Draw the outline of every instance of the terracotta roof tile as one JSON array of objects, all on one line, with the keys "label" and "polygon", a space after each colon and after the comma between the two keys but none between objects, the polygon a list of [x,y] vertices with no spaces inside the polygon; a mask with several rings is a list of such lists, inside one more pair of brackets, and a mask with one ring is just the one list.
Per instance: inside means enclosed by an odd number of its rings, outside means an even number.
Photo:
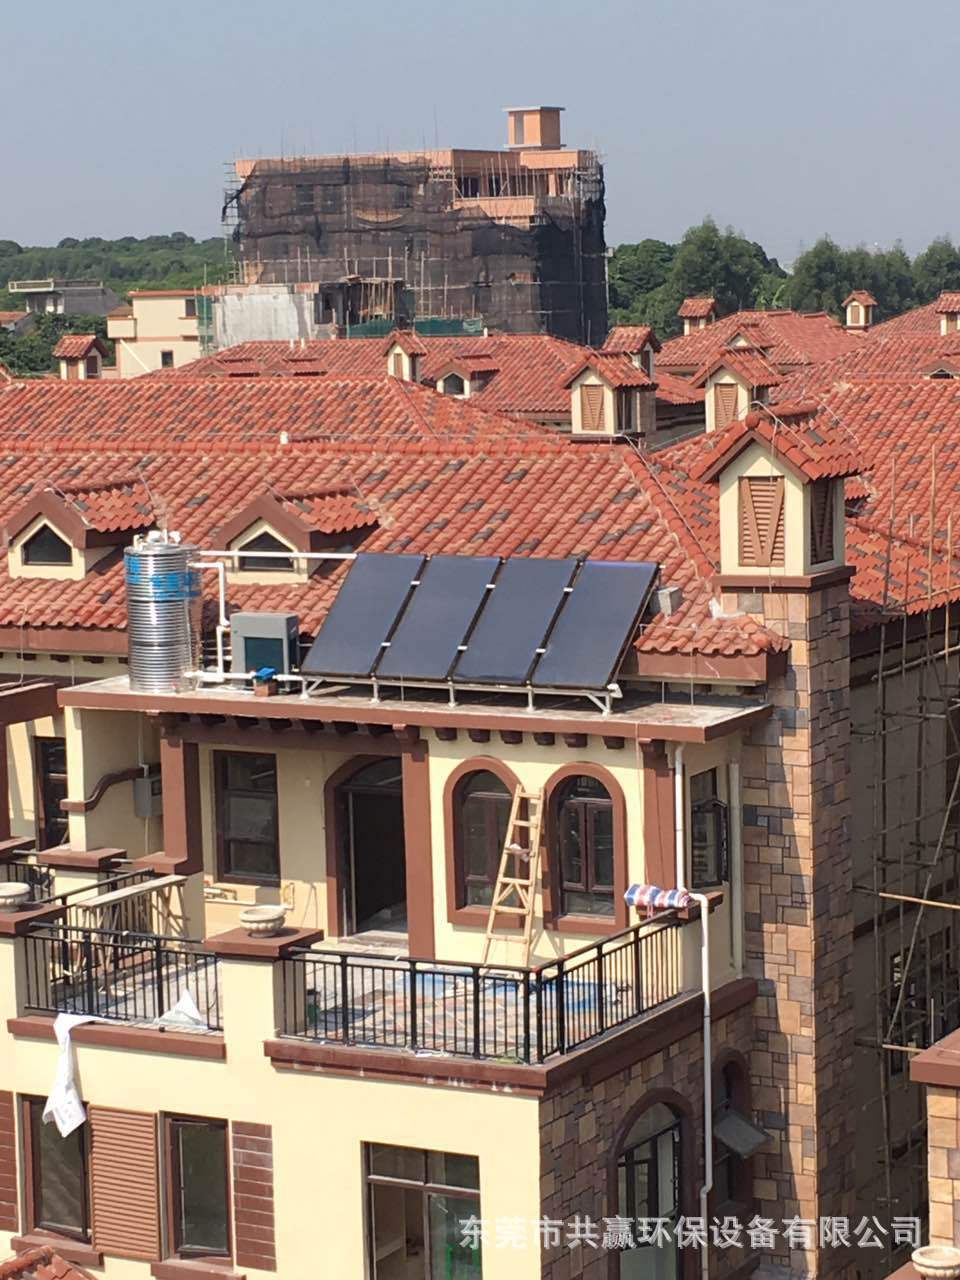
[{"label": "terracotta roof tile", "polygon": [[826,313],[802,313],[787,311],[742,311],[719,319],[707,327],[664,342],[657,363],[657,369],[686,370],[693,372],[742,332],[756,346],[763,348],[769,361],[781,372],[793,367],[829,359],[851,350],[856,345],[868,340],[864,334],[847,330]]},{"label": "terracotta roof tile", "polygon": [[924,334],[932,335],[940,333],[940,324],[937,309],[940,301],[935,301],[912,309],[872,327],[868,332],[868,340],[881,336],[886,337],[895,335]]},{"label": "terracotta roof tile", "polygon": [[936,310],[937,314],[955,314],[960,313],[960,291],[943,291],[939,296],[936,306]]},{"label": "terracotta roof tile", "polygon": [[878,305],[876,300],[869,291],[863,290],[854,290],[847,296],[841,304],[841,306],[846,307],[853,301],[865,306],[874,306]]},{"label": "terracotta roof tile", "polygon": [[691,380],[693,387],[702,387],[710,376],[721,369],[725,369],[736,374],[751,387],[767,388],[775,386],[782,381],[781,376],[762,351],[756,348],[739,346],[725,348],[718,352],[699,369]]},{"label": "terracotta roof tile", "polygon": [[37,1280],[92,1280],[91,1274],[65,1261],[52,1247],[42,1247],[29,1250],[0,1264],[0,1280],[14,1280],[21,1277]]},{"label": "terracotta roof tile", "polygon": [[611,386],[617,388],[629,386],[653,388],[654,382],[644,370],[635,365],[626,353],[615,354],[594,351],[570,372],[565,385],[569,387],[581,373],[588,369],[593,370]]},{"label": "terracotta roof tile", "polygon": [[53,350],[53,356],[58,359],[82,359],[89,355],[92,350],[99,351],[101,355],[106,355],[106,350],[96,334],[64,334],[59,340]]},{"label": "terracotta roof tile", "polygon": [[703,318],[709,316],[716,308],[716,299],[710,295],[705,297],[691,297],[685,298],[677,312],[677,316],[681,318]]},{"label": "terracotta roof tile", "polygon": [[751,442],[759,443],[809,480],[841,477],[856,474],[860,468],[855,440],[843,428],[826,416],[821,421],[816,403],[800,403],[753,410],[715,435],[715,439],[702,449],[693,469],[694,479],[715,478],[718,469]]},{"label": "terracotta roof tile", "polygon": [[633,354],[641,352],[648,345],[652,346],[655,351],[660,351],[660,344],[656,338],[651,327],[644,325],[617,325],[610,330],[602,348],[604,352]]}]

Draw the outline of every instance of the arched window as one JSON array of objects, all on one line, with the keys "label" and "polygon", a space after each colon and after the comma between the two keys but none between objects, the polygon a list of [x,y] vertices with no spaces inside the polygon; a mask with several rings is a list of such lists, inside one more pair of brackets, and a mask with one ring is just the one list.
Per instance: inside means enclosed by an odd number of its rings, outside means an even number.
[{"label": "arched window", "polygon": [[511,793],[503,781],[489,770],[478,770],[463,777],[457,785],[454,797],[455,838],[457,842],[458,868],[457,906],[490,905],[505,836],[511,803]]},{"label": "arched window", "polygon": [[[291,572],[294,568],[293,559],[286,557],[282,558],[272,555],[265,556],[243,555],[238,558],[240,572],[256,571],[261,572]],[[244,543],[236,549],[246,552],[252,551],[273,553],[278,552],[289,553],[291,548],[272,534],[264,531]]]},{"label": "arched window", "polygon": [[[671,1228],[680,1215],[681,1161],[681,1117],[664,1103],[658,1102],[643,1111],[624,1137],[617,1158],[617,1216],[633,1219],[664,1219]],[[674,1230],[669,1229],[661,1242],[642,1245],[618,1253],[620,1280],[674,1280],[679,1273]]]},{"label": "arched window", "polygon": [[612,798],[602,782],[588,775],[577,775],[563,782],[554,795],[553,845],[550,858],[559,884],[559,914],[613,917],[615,913],[614,896],[615,885],[614,862],[614,815]]},{"label": "arched window", "polygon": [[713,1187],[711,1193],[711,1205],[714,1212],[748,1216],[753,1200],[752,1177],[752,1156],[769,1142],[768,1134],[753,1123],[748,1069],[740,1054],[731,1053],[729,1057],[723,1054],[713,1070],[714,1133],[713,1154]]},{"label": "arched window", "polygon": [[463,378],[455,373],[448,373],[442,380],[441,389],[444,394],[458,396],[464,395],[465,385]]},{"label": "arched window", "polygon": [[72,561],[72,551],[70,545],[50,526],[44,523],[22,545],[22,559],[24,564],[44,566],[53,566],[70,565]]},{"label": "arched window", "polygon": [[[737,1152],[715,1137],[713,1160],[713,1194],[716,1204],[721,1205],[737,1201],[742,1180],[743,1161]],[[719,1070],[715,1083],[715,1114],[718,1120],[730,1112],[738,1102],[739,1071],[735,1063],[728,1062]]]}]

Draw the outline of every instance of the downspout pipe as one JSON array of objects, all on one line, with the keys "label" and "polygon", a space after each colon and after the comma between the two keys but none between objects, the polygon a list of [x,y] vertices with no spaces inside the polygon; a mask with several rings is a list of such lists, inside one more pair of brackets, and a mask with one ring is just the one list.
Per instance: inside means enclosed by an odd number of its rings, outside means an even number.
[{"label": "downspout pipe", "polygon": [[[689,890],[686,883],[686,822],[684,754],[682,743],[675,747],[674,759],[676,888],[685,890],[699,906],[701,927],[701,976],[703,1019],[703,1121],[704,1177],[699,1194],[700,1215],[706,1228],[709,1199],[713,1186],[713,1113],[712,1090],[712,1040],[709,924],[710,910],[706,895]],[[701,1253],[701,1275],[704,1280],[709,1278],[709,1254],[706,1240]]]}]

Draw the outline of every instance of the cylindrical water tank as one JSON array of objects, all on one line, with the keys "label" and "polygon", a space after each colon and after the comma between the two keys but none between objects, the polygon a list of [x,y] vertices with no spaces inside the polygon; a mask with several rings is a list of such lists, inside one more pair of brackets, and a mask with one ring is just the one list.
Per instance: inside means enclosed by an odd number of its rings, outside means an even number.
[{"label": "cylindrical water tank", "polygon": [[197,547],[179,542],[178,535],[153,532],[124,550],[127,607],[129,678],[131,691],[168,692],[180,685],[185,674],[198,668],[200,657],[201,592],[199,570],[190,567],[197,554]]}]

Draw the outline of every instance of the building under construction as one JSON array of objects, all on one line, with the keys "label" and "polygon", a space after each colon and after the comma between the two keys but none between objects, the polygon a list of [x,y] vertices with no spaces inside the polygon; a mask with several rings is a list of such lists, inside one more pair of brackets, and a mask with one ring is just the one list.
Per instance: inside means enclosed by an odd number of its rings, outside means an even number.
[{"label": "building under construction", "polygon": [[604,174],[596,152],[563,149],[558,107],[508,109],[508,148],[488,151],[452,149],[401,153],[236,160],[226,195],[223,219],[234,226],[243,284],[315,286],[315,325],[348,332],[376,332],[378,325],[464,323],[510,332],[544,332],[591,344],[602,343],[607,330]]}]

